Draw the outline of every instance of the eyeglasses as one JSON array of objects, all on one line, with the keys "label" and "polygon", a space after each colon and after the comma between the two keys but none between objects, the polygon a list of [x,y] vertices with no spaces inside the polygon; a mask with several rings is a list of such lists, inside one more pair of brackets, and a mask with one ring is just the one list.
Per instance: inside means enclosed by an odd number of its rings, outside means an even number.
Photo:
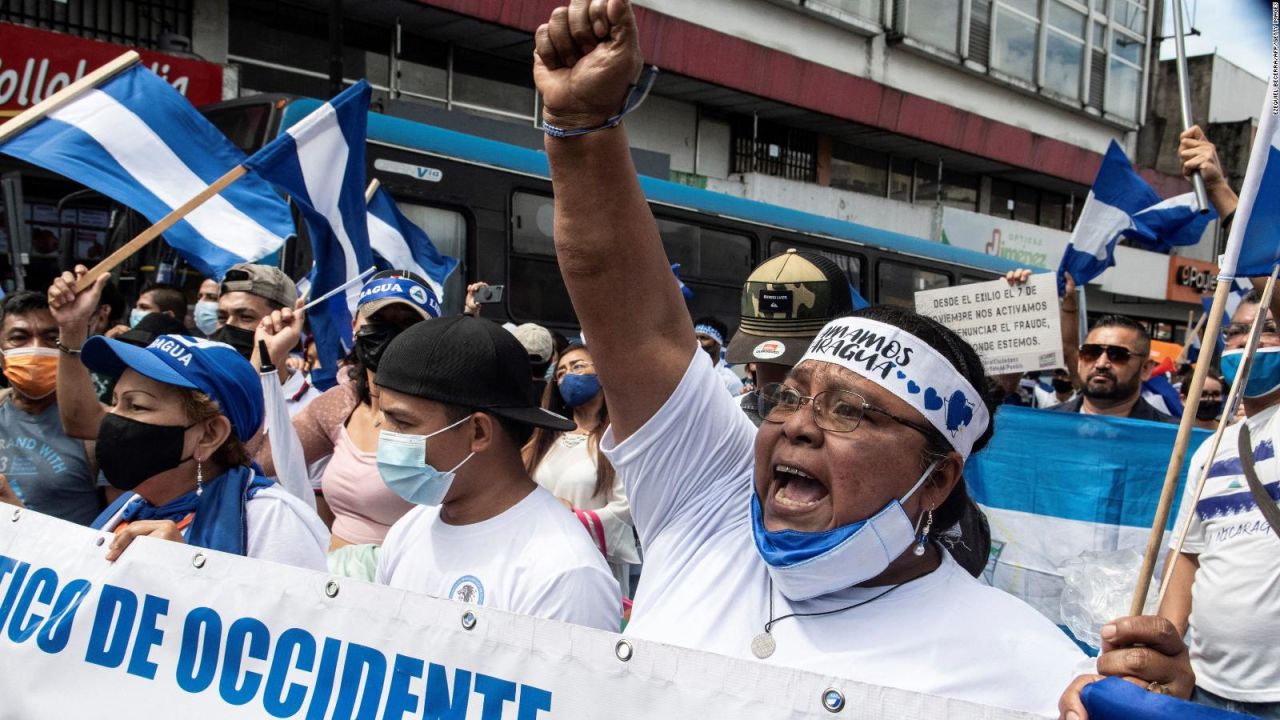
[{"label": "eyeglasses", "polygon": [[558,367],[554,376],[559,379],[566,374],[584,374],[594,369],[593,362],[586,360],[580,359],[572,362],[566,367]]},{"label": "eyeglasses", "polygon": [[[1231,323],[1222,330],[1222,335],[1225,340],[1230,340],[1237,337],[1245,336],[1251,332],[1252,327],[1250,323]],[[1277,324],[1273,321],[1269,320],[1264,322],[1262,330],[1262,335],[1270,335],[1274,336],[1278,334]]]},{"label": "eyeglasses", "polygon": [[1089,363],[1095,362],[1105,353],[1111,363],[1117,365],[1125,365],[1134,357],[1146,357],[1145,354],[1136,353],[1122,346],[1088,343],[1080,346],[1078,353],[1080,359]]},{"label": "eyeglasses", "polygon": [[765,420],[772,423],[783,423],[808,402],[812,404],[816,426],[824,430],[843,433],[857,429],[866,412],[876,413],[915,430],[928,437],[932,434],[930,428],[900,417],[867,403],[860,394],[843,390],[829,390],[821,392],[814,396],[803,396],[793,388],[780,383],[770,383],[756,392],[758,413]]}]

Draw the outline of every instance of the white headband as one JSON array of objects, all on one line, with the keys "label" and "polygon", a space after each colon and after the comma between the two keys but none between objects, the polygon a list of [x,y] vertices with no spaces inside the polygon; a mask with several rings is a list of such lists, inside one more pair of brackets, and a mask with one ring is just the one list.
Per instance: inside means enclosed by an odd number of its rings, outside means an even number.
[{"label": "white headband", "polygon": [[817,335],[800,361],[815,360],[841,366],[878,384],[915,408],[967,459],[975,443],[989,426],[990,416],[981,396],[968,380],[955,370],[954,366],[931,346],[901,328],[864,318],[848,317],[831,321]]}]

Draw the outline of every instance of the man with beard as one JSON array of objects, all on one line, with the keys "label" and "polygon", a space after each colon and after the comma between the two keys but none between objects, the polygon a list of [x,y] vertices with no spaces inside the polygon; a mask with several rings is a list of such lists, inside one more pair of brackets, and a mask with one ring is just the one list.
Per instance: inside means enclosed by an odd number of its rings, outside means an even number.
[{"label": "man with beard", "polygon": [[1084,384],[1078,397],[1049,409],[1055,411],[1124,417],[1177,424],[1177,419],[1157,410],[1141,398],[1141,383],[1149,378],[1155,363],[1150,358],[1150,338],[1144,327],[1132,319],[1121,315],[1108,315],[1097,321],[1078,350],[1077,372]]}]

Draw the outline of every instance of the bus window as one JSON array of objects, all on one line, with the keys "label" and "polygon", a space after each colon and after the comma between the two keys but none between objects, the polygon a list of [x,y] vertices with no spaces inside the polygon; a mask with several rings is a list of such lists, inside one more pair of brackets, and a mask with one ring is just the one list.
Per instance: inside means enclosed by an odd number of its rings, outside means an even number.
[{"label": "bus window", "polygon": [[680,275],[686,282],[690,279],[734,284],[739,289],[752,268],[751,239],[747,236],[729,233],[679,221],[657,218],[657,224],[669,261],[680,264]]},{"label": "bus window", "polygon": [[512,201],[513,227],[513,253],[554,256],[553,226],[554,210],[552,197],[519,192],[514,192]]},{"label": "bus window", "polygon": [[465,271],[463,265],[466,257],[467,229],[467,219],[459,212],[397,200],[398,207],[409,220],[424,230],[442,255],[459,258],[459,266],[446,281],[440,308],[444,316],[455,315],[461,313],[465,292]]},{"label": "bus window", "polygon": [[986,278],[970,275],[962,275],[960,281],[959,285],[967,285],[977,283],[986,282],[993,278]]},{"label": "bus window", "polygon": [[877,302],[884,304],[894,304],[914,308],[915,304],[914,292],[949,287],[950,280],[947,274],[903,263],[882,260],[878,265]]},{"label": "bus window", "polygon": [[860,294],[865,296],[866,292],[862,281],[864,260],[860,257],[824,248],[799,244],[783,239],[773,239],[770,248],[770,256],[778,255],[791,248],[819,254],[833,261],[843,271],[851,286]]}]

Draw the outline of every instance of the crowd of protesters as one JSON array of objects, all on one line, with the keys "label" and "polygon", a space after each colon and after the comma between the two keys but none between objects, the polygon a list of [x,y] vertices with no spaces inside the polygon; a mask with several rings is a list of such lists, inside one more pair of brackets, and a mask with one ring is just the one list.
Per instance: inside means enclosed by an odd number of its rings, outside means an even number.
[{"label": "crowd of protesters", "polygon": [[[381,271],[364,282],[356,308],[351,351],[324,392],[312,383],[316,362],[297,285],[276,267],[240,264],[189,297],[180,286],[148,284],[129,307],[108,275],[77,291],[84,266],[65,271],[45,292],[14,292],[0,304],[0,343],[6,387],[0,393],[0,500],[113,533],[106,559],[115,559],[143,535],[370,580],[430,595],[630,634],[663,642],[1044,715],[1084,718],[1079,690],[1100,675],[1121,675],[1153,690],[1266,717],[1280,717],[1280,573],[1262,509],[1240,501],[1254,466],[1266,488],[1276,488],[1280,393],[1280,334],[1268,319],[1240,409],[1215,457],[1203,446],[1192,459],[1192,477],[1211,462],[1210,483],[1197,499],[1189,483],[1161,615],[1120,618],[1102,629],[1103,653],[1095,661],[1027,604],[980,581],[992,544],[986,520],[965,489],[964,462],[991,441],[1000,404],[1176,424],[1174,408],[1144,389],[1157,368],[1147,328],[1120,314],[1096,318],[1082,339],[1072,279],[1060,301],[1066,366],[1046,375],[987,377],[975,351],[950,329],[904,308],[879,306],[856,311],[844,272],[819,253],[789,250],[763,262],[747,278],[735,333],[714,316],[691,320],[633,169],[624,130],[611,120],[642,66],[629,5],[597,2],[558,9],[536,35],[535,77],[548,125],[583,133],[546,139],[555,190],[555,239],[561,270],[583,332],[574,339],[535,324],[504,327],[484,318],[473,283],[460,316],[444,317],[430,282],[407,271]],[[1215,429],[1251,323],[1263,309],[1255,295],[1243,300],[1224,332],[1223,374],[1207,378],[1194,422]],[[1235,203],[1208,140],[1194,127],[1181,140],[1185,172],[1202,171],[1219,214],[1229,218]],[[302,455],[286,457],[264,430],[264,377],[279,384]],[[841,352],[869,332],[910,353],[895,376]],[[903,389],[917,381],[943,388],[970,410],[959,424]],[[286,462],[303,464],[311,486],[302,497],[276,481]],[[1188,396],[1190,364],[1180,363],[1164,378]],[[763,292],[791,294],[784,311],[768,311],[757,301]],[[1030,271],[1017,271],[1005,280],[1025,284]]]}]

